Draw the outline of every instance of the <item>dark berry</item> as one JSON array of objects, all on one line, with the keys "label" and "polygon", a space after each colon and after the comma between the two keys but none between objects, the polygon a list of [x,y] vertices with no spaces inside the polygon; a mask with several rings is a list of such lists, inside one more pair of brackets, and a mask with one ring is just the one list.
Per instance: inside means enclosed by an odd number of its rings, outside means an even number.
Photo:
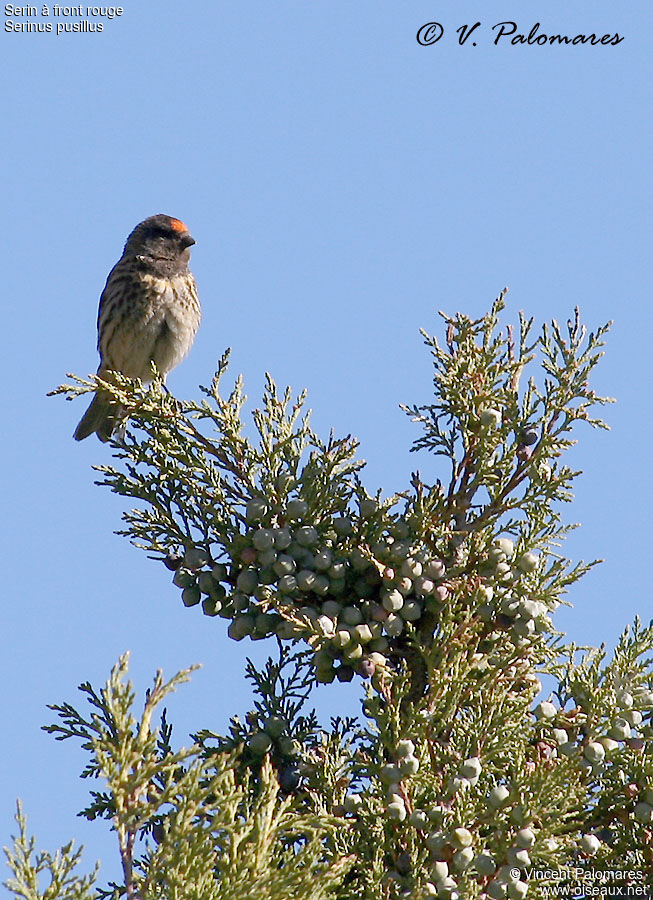
[{"label": "dark berry", "polygon": [[350,665],[342,664],[336,671],[336,676],[339,682],[351,682],[354,676],[354,670]]},{"label": "dark berry", "polygon": [[279,784],[282,790],[286,793],[290,793],[297,789],[301,781],[301,777],[296,766],[290,765],[283,768],[279,771],[278,778]]},{"label": "dark berry", "polygon": [[164,564],[168,569],[172,571],[176,571],[182,565],[183,561],[182,555],[170,553],[164,560]]},{"label": "dark berry", "polygon": [[359,662],[358,669],[359,673],[362,677],[367,678],[371,677],[375,671],[375,665],[373,661],[369,659],[364,659]]}]

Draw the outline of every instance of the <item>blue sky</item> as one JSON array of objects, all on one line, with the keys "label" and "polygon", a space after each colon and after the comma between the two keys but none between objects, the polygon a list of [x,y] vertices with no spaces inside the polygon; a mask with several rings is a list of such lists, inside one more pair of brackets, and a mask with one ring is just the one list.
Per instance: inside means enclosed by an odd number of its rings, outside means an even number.
[{"label": "blue sky", "polygon": [[[233,346],[233,373],[243,372],[250,398],[259,398],[266,369],[283,385],[307,388],[317,430],[359,435],[370,488],[401,489],[418,460],[407,453],[415,432],[397,404],[429,401],[430,365],[417,328],[438,329],[437,309],[480,315],[504,286],[510,286],[508,319],[521,309],[541,320],[566,319],[577,303],[589,326],[616,320],[594,387],[619,399],[607,412],[611,433],[582,430],[569,462],[584,471],[566,518],[584,523],[566,544],[569,556],[607,560],[576,587],[556,621],[577,643],[610,643],[637,612],[649,620],[650,507],[651,133],[650,3],[577,3],[330,2],[126,2],[122,17],[104,23],[102,34],[2,33],[4,351],[2,355],[5,436],[0,446],[3,479],[4,623],[0,829],[8,840],[15,797],[21,795],[39,842],[52,849],[75,835],[88,847],[88,862],[102,855],[104,877],[117,876],[117,856],[101,825],[74,819],[89,785],[76,779],[84,758],[77,747],[56,744],[38,728],[52,719],[45,704],[74,698],[80,681],[102,682],[119,653],[131,649],[133,677],[143,689],[158,666],[169,673],[198,660],[205,666],[169,705],[180,743],[196,727],[223,728],[230,714],[247,709],[248,692],[240,677],[244,656],[263,654],[262,646],[228,641],[222,622],[183,608],[166,572],[116,536],[122,502],[94,485],[91,465],[107,461],[107,448],[90,440],[76,446],[70,436],[84,406],[44,397],[70,371],[84,374],[96,370],[95,325],[98,295],[131,227],[151,213],[166,212],[187,221],[197,241],[192,258],[205,318],[190,358],[168,379],[173,393],[195,397],[225,347]],[[620,46],[494,46],[492,25],[514,19],[523,33],[539,21],[541,33],[620,33]],[[316,695],[321,714],[355,710],[355,691],[331,686]],[[446,28],[443,39],[430,48],[417,45],[418,27],[436,19]],[[455,28],[481,20],[476,46],[458,46]],[[426,456],[418,462],[427,477],[437,469]]]}]

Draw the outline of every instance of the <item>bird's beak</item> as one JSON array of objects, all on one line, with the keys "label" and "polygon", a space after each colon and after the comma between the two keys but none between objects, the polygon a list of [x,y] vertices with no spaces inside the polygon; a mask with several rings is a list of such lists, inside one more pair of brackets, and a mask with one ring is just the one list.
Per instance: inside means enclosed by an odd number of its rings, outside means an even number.
[{"label": "bird's beak", "polygon": [[185,249],[195,244],[196,242],[194,238],[189,233],[185,233],[181,238],[181,243],[183,248]]}]

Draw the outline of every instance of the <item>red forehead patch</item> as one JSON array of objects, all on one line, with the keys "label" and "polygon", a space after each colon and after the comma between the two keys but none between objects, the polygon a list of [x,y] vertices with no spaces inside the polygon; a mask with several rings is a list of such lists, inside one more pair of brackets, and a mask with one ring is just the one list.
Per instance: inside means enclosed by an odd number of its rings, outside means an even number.
[{"label": "red forehead patch", "polygon": [[185,224],[181,221],[177,219],[171,217],[170,224],[171,228],[175,231],[180,232],[186,232],[189,230]]}]

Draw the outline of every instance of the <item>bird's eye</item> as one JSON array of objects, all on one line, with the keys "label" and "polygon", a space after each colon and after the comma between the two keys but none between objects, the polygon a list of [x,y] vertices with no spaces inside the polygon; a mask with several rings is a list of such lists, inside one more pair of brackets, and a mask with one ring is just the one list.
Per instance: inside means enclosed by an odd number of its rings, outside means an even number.
[{"label": "bird's eye", "polygon": [[148,238],[153,239],[163,238],[167,236],[165,231],[160,227],[155,226],[148,229],[147,236]]}]

